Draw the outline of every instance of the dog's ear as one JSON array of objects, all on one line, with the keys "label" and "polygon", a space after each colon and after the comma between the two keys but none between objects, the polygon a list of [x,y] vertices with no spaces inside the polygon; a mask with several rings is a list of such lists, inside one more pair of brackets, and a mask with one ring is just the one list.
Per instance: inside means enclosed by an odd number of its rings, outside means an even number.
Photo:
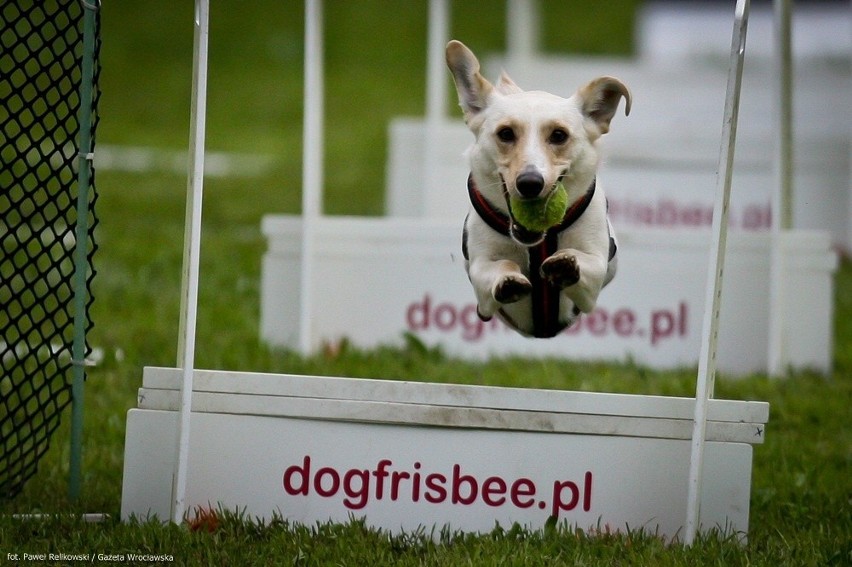
[{"label": "dog's ear", "polygon": [[580,99],[582,112],[585,117],[593,121],[598,127],[600,134],[608,133],[610,123],[616,112],[621,98],[625,97],[625,115],[629,115],[632,99],[630,91],[622,82],[615,78],[607,76],[603,76],[592,81],[578,91],[577,95]]},{"label": "dog's ear", "polygon": [[480,73],[480,64],[473,52],[462,43],[456,40],[451,40],[446,47],[446,61],[449,68],[452,73],[458,94],[460,104],[467,118],[480,112],[487,106],[488,99],[493,90],[493,85],[486,80]]}]

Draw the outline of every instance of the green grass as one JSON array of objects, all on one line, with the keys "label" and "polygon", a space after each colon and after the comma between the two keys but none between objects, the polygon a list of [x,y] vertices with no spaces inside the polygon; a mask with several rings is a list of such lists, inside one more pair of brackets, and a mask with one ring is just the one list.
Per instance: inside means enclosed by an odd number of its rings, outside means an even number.
[{"label": "green grass", "polygon": [[[755,447],[749,542],[743,546],[725,537],[708,536],[687,550],[644,534],[584,534],[560,528],[531,533],[506,526],[487,535],[430,538],[428,534],[390,535],[367,529],[356,520],[346,525],[292,526],[279,519],[260,522],[228,512],[212,532],[154,523],[118,523],[126,411],[135,405],[143,365],[175,365],[186,178],[168,173],[129,174],[103,170],[98,172],[100,228],[91,343],[105,352],[103,361],[89,372],[86,397],[83,494],[78,503],[68,501],[68,415],[38,472],[18,498],[0,504],[0,564],[8,563],[6,554],[28,552],[173,554],[176,564],[421,565],[840,565],[852,563],[851,439],[848,426],[852,379],[852,264],[843,263],[836,279],[835,369],[827,379],[803,371],[780,383],[759,375],[735,381],[719,377],[717,397],[769,401],[772,410],[765,444]],[[275,155],[273,171],[252,178],[210,178],[206,184],[197,367],[687,396],[694,392],[695,370],[659,372],[631,364],[598,364],[514,358],[478,363],[453,360],[412,340],[405,348],[362,351],[350,348],[306,358],[264,346],[258,339],[260,260],[265,245],[258,227],[263,214],[299,210],[301,111],[301,5],[299,2],[213,2],[208,142],[209,149]],[[426,2],[365,2],[327,2],[327,212],[376,215],[381,212],[387,120],[394,115],[423,113]],[[103,2],[103,92],[98,143],[184,149],[187,137],[192,12],[189,3],[157,2]],[[604,17],[596,14],[603,2],[541,2],[559,13],[544,24],[545,46],[557,51],[628,52],[633,1],[609,2]],[[503,49],[503,1],[493,1],[493,10],[482,9],[483,3],[453,2],[453,33],[479,51]],[[113,518],[103,524],[85,524],[67,515],[37,522],[12,519],[10,513],[106,512]]]}]

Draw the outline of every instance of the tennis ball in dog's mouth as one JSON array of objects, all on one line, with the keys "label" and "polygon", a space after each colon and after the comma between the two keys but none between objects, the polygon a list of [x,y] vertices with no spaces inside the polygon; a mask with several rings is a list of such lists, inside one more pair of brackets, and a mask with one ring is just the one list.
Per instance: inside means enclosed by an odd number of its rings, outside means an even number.
[{"label": "tennis ball in dog's mouth", "polygon": [[547,197],[535,198],[522,198],[515,196],[510,197],[510,206],[512,215],[515,221],[526,229],[536,232],[543,232],[560,223],[564,217],[568,207],[568,194],[560,180]]}]

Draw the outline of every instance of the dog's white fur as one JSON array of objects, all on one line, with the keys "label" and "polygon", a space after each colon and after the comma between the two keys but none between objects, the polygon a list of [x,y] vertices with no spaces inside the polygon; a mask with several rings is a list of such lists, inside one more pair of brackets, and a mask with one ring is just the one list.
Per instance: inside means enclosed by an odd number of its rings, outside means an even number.
[{"label": "dog's white fur", "polygon": [[[630,112],[631,94],[624,84],[612,77],[598,77],[566,99],[541,91],[522,91],[504,72],[495,86],[481,76],[478,59],[463,43],[453,40],[446,46],[446,59],[453,76],[466,123],[475,136],[475,141],[468,151],[472,177],[481,194],[495,207],[508,214],[507,196],[541,197],[547,195],[561,179],[572,203],[581,198],[595,180],[599,161],[598,139],[607,132],[621,99],[625,98],[625,115]],[[570,326],[579,312],[589,313],[594,309],[600,291],[615,275],[616,259],[609,260],[611,228],[606,213],[606,198],[598,180],[594,196],[584,214],[558,237],[558,251],[542,264],[542,276],[561,287],[559,322]],[[530,301],[529,261],[526,246],[491,229],[475,212],[471,210],[465,226],[467,252],[466,269],[476,295],[480,317],[486,321],[502,310],[508,323],[524,334],[532,334],[533,328]]]}]

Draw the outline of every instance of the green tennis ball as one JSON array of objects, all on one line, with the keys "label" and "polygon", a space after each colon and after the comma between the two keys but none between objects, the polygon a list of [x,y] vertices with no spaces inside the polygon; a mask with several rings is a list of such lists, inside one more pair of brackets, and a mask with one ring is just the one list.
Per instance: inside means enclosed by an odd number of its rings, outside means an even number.
[{"label": "green tennis ball", "polygon": [[511,213],[516,222],[528,230],[535,232],[544,232],[561,222],[564,217],[568,207],[568,195],[561,181],[556,184],[553,191],[546,197],[529,199],[512,196],[510,200]]}]

